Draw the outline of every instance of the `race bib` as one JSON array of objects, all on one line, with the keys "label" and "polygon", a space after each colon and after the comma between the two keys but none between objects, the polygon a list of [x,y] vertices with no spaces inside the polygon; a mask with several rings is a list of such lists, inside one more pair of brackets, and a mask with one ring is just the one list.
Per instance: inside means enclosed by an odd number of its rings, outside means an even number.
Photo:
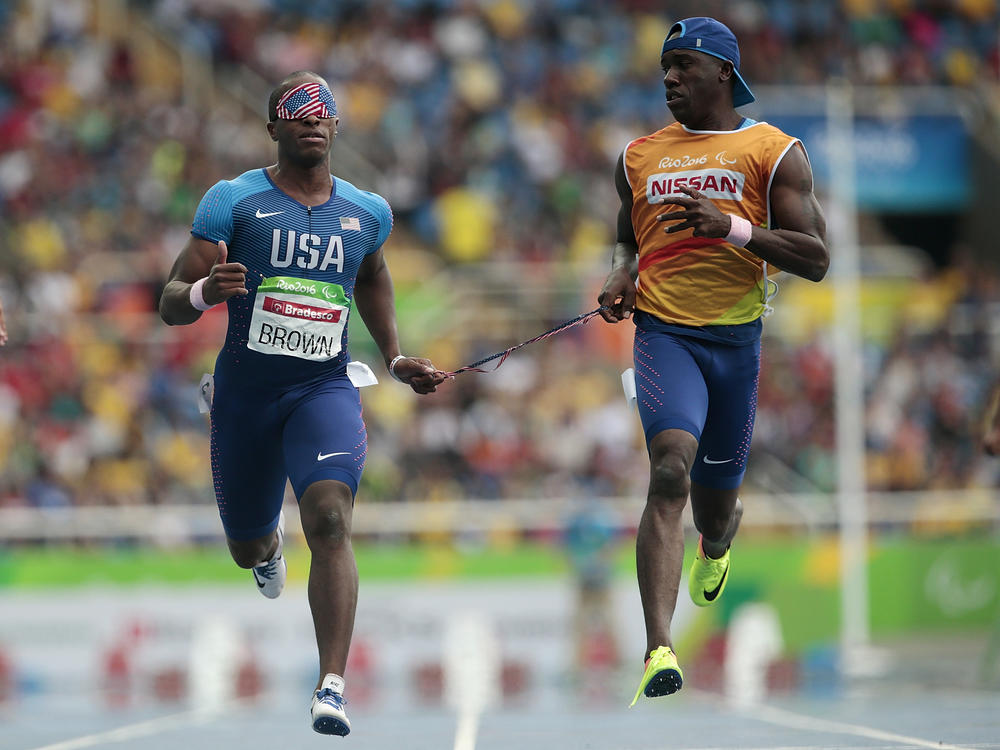
[{"label": "race bib", "polygon": [[340,285],[290,277],[272,277],[264,280],[256,291],[256,297],[248,337],[248,348],[262,353],[283,355],[316,361],[330,360],[340,353],[343,330],[349,313],[350,303]]}]

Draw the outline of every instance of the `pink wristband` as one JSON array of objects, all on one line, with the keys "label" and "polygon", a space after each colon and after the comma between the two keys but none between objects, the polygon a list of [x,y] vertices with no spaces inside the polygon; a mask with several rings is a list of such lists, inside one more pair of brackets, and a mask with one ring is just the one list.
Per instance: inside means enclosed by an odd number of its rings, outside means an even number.
[{"label": "pink wristband", "polygon": [[210,309],[213,305],[206,303],[203,297],[202,289],[207,277],[204,277],[193,283],[190,289],[189,299],[192,306],[199,311],[205,311]]},{"label": "pink wristband", "polygon": [[729,243],[739,247],[745,247],[750,240],[752,235],[752,224],[746,219],[737,215],[729,214],[731,221],[731,228],[724,240]]}]

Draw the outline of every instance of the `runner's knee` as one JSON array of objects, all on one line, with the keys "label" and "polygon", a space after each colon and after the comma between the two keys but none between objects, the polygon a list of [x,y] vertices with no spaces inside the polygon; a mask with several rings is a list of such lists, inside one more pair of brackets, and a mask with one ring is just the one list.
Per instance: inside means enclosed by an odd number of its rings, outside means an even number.
[{"label": "runner's knee", "polygon": [[349,540],[351,529],[351,508],[350,499],[342,497],[338,494],[332,494],[309,502],[307,508],[303,508],[302,517],[303,529],[307,543],[314,552],[317,547],[339,546]]},{"label": "runner's knee", "polygon": [[651,459],[651,466],[649,494],[651,498],[674,499],[679,500],[683,503],[686,499],[690,490],[689,468],[680,454],[675,452],[666,452]]},{"label": "runner's knee", "polygon": [[717,514],[698,513],[693,510],[695,526],[705,539],[712,541],[719,541],[723,539],[728,532],[731,520],[731,515],[721,516]]},{"label": "runner's knee", "polygon": [[229,539],[228,544],[231,556],[239,567],[247,569],[257,566],[268,558],[268,554],[271,543],[271,539],[261,540],[236,541]]},{"label": "runner's knee", "polygon": [[721,493],[718,497],[712,496],[706,498],[704,488],[697,487],[692,494],[692,513],[695,527],[702,536],[710,542],[721,542],[735,530],[739,523],[742,513],[742,505],[737,497],[731,498]]},{"label": "runner's knee", "polygon": [[313,549],[317,546],[336,546],[344,543],[349,538],[349,529],[346,517],[342,512],[333,507],[318,510],[304,527],[304,531],[308,545]]}]

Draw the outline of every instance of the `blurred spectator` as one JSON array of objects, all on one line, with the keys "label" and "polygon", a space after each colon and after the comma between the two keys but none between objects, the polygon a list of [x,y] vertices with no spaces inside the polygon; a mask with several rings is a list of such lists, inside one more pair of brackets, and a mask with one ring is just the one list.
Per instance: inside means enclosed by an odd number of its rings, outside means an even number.
[{"label": "blurred spectator", "polygon": [[8,337],[2,303],[2,300],[0,300],[0,346],[6,344]]},{"label": "blurred spectator", "polygon": [[984,450],[989,454],[993,456],[1000,455],[1000,385],[994,389],[989,401],[984,421],[983,446]]},{"label": "blurred spectator", "polygon": [[607,680],[608,672],[620,666],[621,654],[615,635],[618,631],[612,583],[615,575],[615,561],[624,541],[617,531],[622,527],[622,519],[599,497],[592,496],[576,501],[566,522],[563,541],[572,569],[576,586],[576,599],[573,622],[575,678],[583,683],[583,688],[596,697]]}]

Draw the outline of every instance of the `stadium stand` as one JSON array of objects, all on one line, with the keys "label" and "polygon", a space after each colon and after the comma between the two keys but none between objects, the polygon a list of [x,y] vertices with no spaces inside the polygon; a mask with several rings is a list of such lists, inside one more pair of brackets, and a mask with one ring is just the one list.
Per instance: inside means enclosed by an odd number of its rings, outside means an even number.
[{"label": "stadium stand", "polygon": [[[328,76],[343,113],[343,133],[333,154],[350,179],[389,198],[397,225],[386,251],[398,284],[404,341],[420,342],[442,364],[456,367],[593,307],[609,254],[616,201],[611,177],[614,160],[626,141],[666,120],[655,58],[665,27],[689,5],[681,2],[558,0],[527,4],[513,0],[398,2],[236,1],[0,2],[0,288],[12,341],[0,351],[0,506],[212,504],[206,427],[193,398],[200,373],[211,369],[226,317],[217,310],[193,327],[166,329],[153,312],[170,261],[183,243],[198,199],[213,182],[256,165],[266,148],[260,87],[294,69],[313,68]],[[624,410],[616,374],[629,359],[626,336],[595,323],[521,353],[493,375],[464,375],[421,404],[390,384],[365,397],[372,451],[361,492],[364,502],[469,498],[506,499],[572,495],[637,496],[644,492],[646,469],[635,417]],[[899,282],[907,291],[865,343],[869,485],[887,491],[994,486],[1000,467],[977,449],[978,424],[1000,360],[1000,276],[955,248],[944,267]],[[743,43],[744,75],[754,84],[820,84],[831,74],[881,86],[941,84],[967,90],[995,114],[1000,73],[996,4],[986,0],[910,1],[700,2],[699,9],[730,22]],[[827,492],[834,484],[831,357],[820,327],[805,336],[767,335],[750,485]],[[371,354],[357,333],[355,356]]]}]

